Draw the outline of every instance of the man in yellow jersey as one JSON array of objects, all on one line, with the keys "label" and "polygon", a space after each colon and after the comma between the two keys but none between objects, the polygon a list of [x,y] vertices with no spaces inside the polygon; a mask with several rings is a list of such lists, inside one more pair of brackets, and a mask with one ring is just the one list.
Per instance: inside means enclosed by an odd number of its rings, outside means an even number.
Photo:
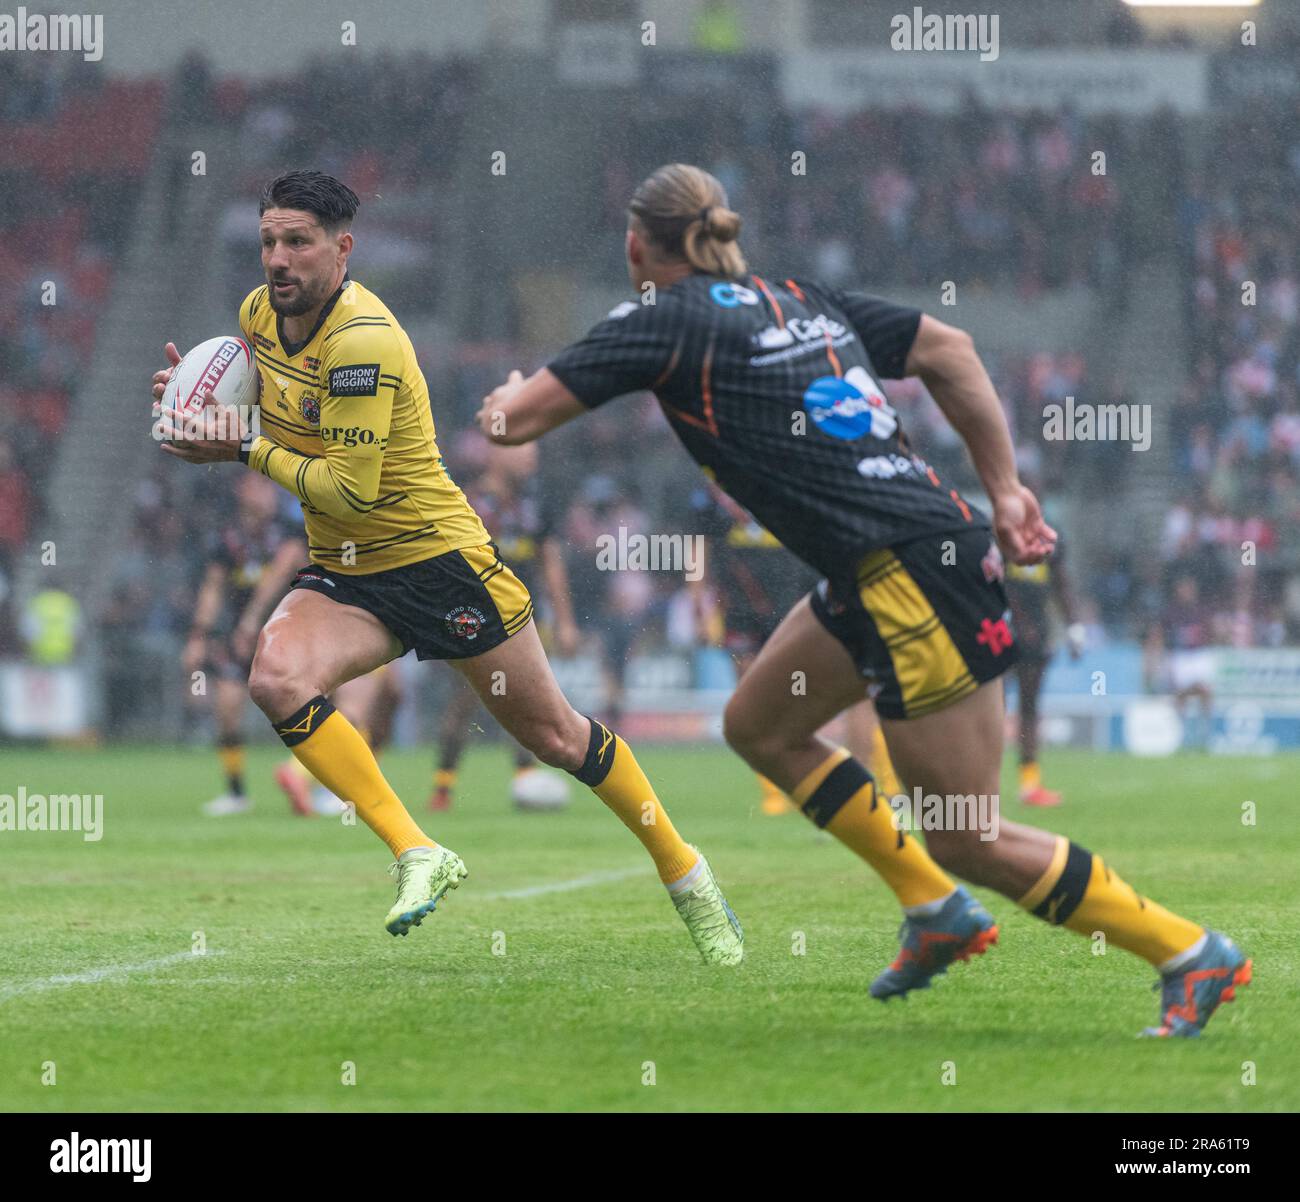
[{"label": "man in yellow jersey", "polygon": [[[162,450],[190,462],[240,461],[291,491],[302,501],[311,564],[300,572],[261,632],[249,679],[250,694],[302,765],[361,816],[395,854],[399,894],[384,923],[391,934],[405,934],[468,874],[461,858],[422,831],[385,779],[363,737],[326,695],[413,648],[419,658],[451,661],[507,731],[545,763],[566,769],[592,789],[644,844],[701,954],[709,963],[736,964],[743,957],[743,934],[702,854],[681,839],[627,745],[605,726],[576,712],[558,689],[537,636],[528,591],[500,559],[483,524],[447,473],[435,440],[427,388],[409,339],[383,302],[347,275],[357,197],[345,184],[320,172],[298,171],[274,179],[262,192],[259,210],[265,283],[240,306],[240,326],[260,369],[260,432],[206,395],[206,406],[194,416],[161,415]],[[154,399],[159,400],[171,372],[154,375]],[[174,345],[167,344],[170,363],[180,362]]]}]

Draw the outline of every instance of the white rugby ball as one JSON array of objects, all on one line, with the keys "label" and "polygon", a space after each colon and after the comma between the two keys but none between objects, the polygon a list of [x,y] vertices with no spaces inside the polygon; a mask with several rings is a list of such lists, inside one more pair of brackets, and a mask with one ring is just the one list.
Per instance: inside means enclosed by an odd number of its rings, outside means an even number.
[{"label": "white rugby ball", "polygon": [[185,414],[197,413],[202,407],[205,391],[211,390],[222,405],[249,406],[256,402],[259,386],[259,375],[250,347],[242,338],[234,336],[219,336],[204,341],[190,350],[173,370],[162,400],[163,406]]}]

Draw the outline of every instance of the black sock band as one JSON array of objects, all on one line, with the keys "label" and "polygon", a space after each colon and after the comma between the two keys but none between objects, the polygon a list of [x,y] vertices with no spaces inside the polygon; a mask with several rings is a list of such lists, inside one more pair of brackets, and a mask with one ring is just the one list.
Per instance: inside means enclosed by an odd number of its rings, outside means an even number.
[{"label": "black sock band", "polygon": [[606,778],[613,765],[616,746],[614,734],[599,721],[588,718],[591,725],[590,737],[586,757],[582,765],[571,773],[578,780],[589,787],[594,788],[600,785]]},{"label": "black sock band", "polygon": [[292,748],[305,740],[318,729],[322,722],[335,712],[335,706],[323,695],[318,695],[285,720],[274,724],[274,728],[286,747]]},{"label": "black sock band", "polygon": [[1091,877],[1093,853],[1070,841],[1065,864],[1060,877],[1043,900],[1032,912],[1036,916],[1044,919],[1052,925],[1060,925],[1070,917],[1083,899]]},{"label": "black sock band", "polygon": [[872,809],[876,806],[877,798],[872,776],[861,763],[849,756],[831,770],[800,809],[818,828],[825,828],[840,810],[866,785],[873,785],[872,796]]}]

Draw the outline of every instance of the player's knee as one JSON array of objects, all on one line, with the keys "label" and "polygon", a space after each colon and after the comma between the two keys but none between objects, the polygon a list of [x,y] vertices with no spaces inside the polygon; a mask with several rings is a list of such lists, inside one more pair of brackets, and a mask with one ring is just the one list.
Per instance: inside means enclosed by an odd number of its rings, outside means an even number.
[{"label": "player's knee", "polygon": [[770,722],[764,723],[750,707],[737,703],[734,696],[726,706],[723,716],[723,733],[725,741],[738,755],[750,762],[770,760],[777,754],[782,740]]},{"label": "player's knee", "polygon": [[545,765],[571,771],[581,766],[585,759],[589,737],[589,726],[585,724],[580,736],[574,724],[557,721],[546,721],[534,725],[520,741],[521,745]]},{"label": "player's knee", "polygon": [[259,642],[250,671],[248,686],[250,695],[255,704],[274,721],[285,717],[293,702],[301,692],[300,671],[292,656],[270,644],[263,637]]}]

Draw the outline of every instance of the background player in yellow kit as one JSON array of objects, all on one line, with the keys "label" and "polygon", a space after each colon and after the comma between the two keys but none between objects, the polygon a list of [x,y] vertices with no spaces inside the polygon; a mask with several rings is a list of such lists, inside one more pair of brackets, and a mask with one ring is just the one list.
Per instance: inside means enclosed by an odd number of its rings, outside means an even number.
[{"label": "background player in yellow kit", "polygon": [[[574,711],[557,687],[536,633],[528,591],[501,560],[482,523],[445,469],[435,438],[427,387],[409,339],[387,306],[347,274],[358,197],[346,185],[324,173],[299,170],[268,183],[258,205],[265,281],[242,304],[238,321],[260,370],[260,433],[240,421],[237,435],[211,395],[201,413],[179,419],[171,410],[161,418],[162,451],[193,463],[239,461],[291,491],[303,505],[310,560],[261,631],[249,681],[250,694],[296,757],[327,788],[354,807],[397,858],[398,896],[384,923],[391,934],[407,934],[468,874],[462,859],[421,830],[386,780],[362,735],[327,699],[330,691],[414,648],[419,658],[448,659],[465,677],[495,718],[542,761],[570,772],[594,790],[645,846],[702,956],[710,963],[735,964],[743,957],[743,934],[702,854],[682,840],[628,746],[614,732]],[[161,397],[169,371],[154,375],[155,400]]]},{"label": "background player in yellow kit", "polygon": [[1039,761],[1039,700],[1046,670],[1053,653],[1051,608],[1056,605],[1067,627],[1067,645],[1071,658],[1077,660],[1083,652],[1084,628],[1078,620],[1077,606],[1068,577],[1062,539],[1058,541],[1052,556],[1036,564],[1007,564],[1005,583],[1020,655],[1015,668],[1018,686],[1018,736],[1020,801],[1030,806],[1053,807],[1061,804],[1061,794],[1043,786]]}]

